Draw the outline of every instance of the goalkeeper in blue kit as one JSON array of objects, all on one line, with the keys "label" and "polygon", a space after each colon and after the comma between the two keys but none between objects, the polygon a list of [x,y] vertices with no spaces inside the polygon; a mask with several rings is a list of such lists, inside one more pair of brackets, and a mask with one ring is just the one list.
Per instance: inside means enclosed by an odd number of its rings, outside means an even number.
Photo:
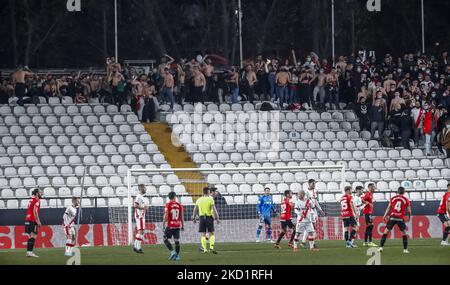
[{"label": "goalkeeper in blue kit", "polygon": [[271,216],[272,210],[275,214],[277,212],[274,204],[272,195],[270,193],[270,188],[265,188],[264,195],[260,196],[257,206],[258,215],[259,219],[259,223],[256,235],[256,242],[260,242],[260,238],[261,232],[265,224],[267,226],[266,230],[267,238],[268,242],[275,243],[271,238]]}]

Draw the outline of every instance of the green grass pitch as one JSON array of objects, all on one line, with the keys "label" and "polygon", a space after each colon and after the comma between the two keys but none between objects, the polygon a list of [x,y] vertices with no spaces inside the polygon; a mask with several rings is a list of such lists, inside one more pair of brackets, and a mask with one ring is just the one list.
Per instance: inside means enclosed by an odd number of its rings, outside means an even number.
[{"label": "green grass pitch", "polygon": [[[273,244],[265,243],[253,243],[217,244],[218,255],[200,253],[198,244],[181,245],[181,262],[168,261],[169,251],[162,245],[148,246],[143,247],[144,255],[138,255],[133,252],[131,247],[113,247],[81,248],[81,265],[209,265],[213,264],[218,265],[365,265],[370,257],[366,255],[367,247],[361,247],[354,249],[346,249],[343,241],[318,241],[320,252],[312,252],[302,249],[295,253],[287,246],[287,242],[283,241],[281,250],[274,249]],[[381,256],[381,265],[450,265],[450,247],[441,247],[439,239],[416,240],[410,240],[409,246],[410,254],[403,253],[401,240],[388,240],[384,251]],[[64,254],[63,249],[38,249],[34,252],[41,257],[37,259],[25,258],[25,250],[18,250],[0,251],[0,265],[64,265],[68,259]],[[361,246],[361,241],[356,243]]]}]

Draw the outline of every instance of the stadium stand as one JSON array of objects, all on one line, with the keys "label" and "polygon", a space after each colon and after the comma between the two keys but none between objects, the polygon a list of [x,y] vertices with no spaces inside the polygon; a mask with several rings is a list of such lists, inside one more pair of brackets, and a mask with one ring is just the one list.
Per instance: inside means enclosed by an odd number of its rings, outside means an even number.
[{"label": "stadium stand", "polygon": [[[392,189],[396,189],[401,185],[412,191],[411,200],[437,200],[444,194],[438,189],[445,189],[450,172],[442,158],[425,156],[423,149],[383,148],[377,140],[371,140],[370,132],[364,131],[360,132],[356,116],[352,111],[337,111],[318,113],[314,111],[303,112],[275,111],[266,116],[251,104],[218,105],[210,104],[206,106],[198,105],[185,105],[183,111],[167,114],[166,119],[196,163],[202,168],[213,168],[298,166],[346,165],[345,180],[354,187],[375,182],[379,191],[376,195],[377,201],[385,201],[391,198]],[[310,178],[318,179],[317,189],[321,192],[323,201],[335,201],[341,192],[338,186],[340,179],[340,172],[312,172],[281,175],[265,174],[227,175],[208,174],[207,181],[220,189],[222,194],[261,194],[263,190],[261,183],[269,184],[276,193],[281,193],[288,188],[295,191],[308,186],[303,182]],[[267,134],[274,140],[258,138],[255,143],[250,136]],[[246,141],[242,143],[242,135],[249,136]],[[254,197],[248,197],[247,202],[252,201]],[[270,118],[277,118],[272,123]]]},{"label": "stadium stand", "polygon": [[[86,207],[120,205],[125,202],[122,198],[127,195],[125,176],[128,168],[142,168],[153,169],[170,167],[134,113],[130,112],[129,106],[125,105],[119,110],[117,106],[96,104],[84,105],[64,104],[48,104],[50,105],[1,106],[2,122],[0,129],[1,142],[0,147],[0,174],[4,177],[0,179],[1,198],[5,201],[0,206],[8,208],[25,208],[27,202],[28,190],[33,187],[41,187],[49,204],[43,206],[56,207],[70,204],[71,195],[79,195],[84,182],[88,199],[83,199]],[[146,181],[147,177],[138,177],[139,182],[152,182],[153,186],[149,187],[150,194],[157,195],[160,191],[165,193],[163,184],[176,185],[177,193],[184,194],[184,189],[173,174],[166,177],[156,177],[151,181]],[[86,179],[83,182],[84,166],[88,167]]]},{"label": "stadium stand", "polygon": [[[410,190],[410,198],[415,201],[440,199],[446,186],[450,172],[442,158],[425,156],[422,149],[384,148],[365,131],[360,132],[355,114],[350,111],[332,111],[320,113],[313,111],[292,112],[288,111],[260,112],[260,105],[246,104],[217,104],[175,106],[175,113],[164,113],[165,119],[194,161],[200,168],[236,167],[316,166],[341,164],[346,166],[345,179],[353,187],[375,182],[379,190],[375,197],[379,202],[391,198],[391,190],[403,185]],[[18,106],[0,106],[0,137],[0,179],[1,199],[0,208],[25,208],[29,197],[29,188],[42,187],[44,194],[43,207],[60,207],[69,205],[71,195],[80,195],[84,183],[87,199],[83,199],[84,207],[102,207],[127,205],[126,173],[128,168],[167,169],[171,167],[128,104],[119,109],[116,105],[96,104],[74,104],[66,97],[64,105],[57,101],[46,104]],[[277,201],[282,199],[280,193],[287,189],[296,191],[307,186],[305,181],[310,178],[318,179],[317,187],[322,201],[335,201],[341,192],[339,188],[340,172],[311,172],[290,174],[275,173],[206,175],[207,182],[215,185],[224,196],[228,204],[257,204],[257,194],[262,193],[265,186],[270,185]],[[151,180],[145,175],[134,177],[132,183],[148,183],[148,193],[154,206],[163,204],[163,197],[173,189],[180,195],[183,203],[192,204],[193,200],[175,173],[164,176],[155,174]],[[221,142],[215,134],[251,135],[262,131],[273,135],[273,140]],[[83,182],[84,164],[87,168],[86,178]]]}]

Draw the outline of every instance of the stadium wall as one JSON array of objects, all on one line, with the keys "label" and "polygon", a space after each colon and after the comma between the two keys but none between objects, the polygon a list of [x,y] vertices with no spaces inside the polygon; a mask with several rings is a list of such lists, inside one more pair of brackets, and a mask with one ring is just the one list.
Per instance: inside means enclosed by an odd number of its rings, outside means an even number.
[{"label": "stadium wall", "polygon": [[[100,208],[98,209],[83,209],[82,223],[78,230],[78,243],[83,246],[114,246],[127,244],[127,224],[108,224],[108,208]],[[222,214],[222,221],[216,230],[217,242],[250,242],[254,240],[255,232],[258,221],[255,215],[254,205],[231,206],[221,206],[219,210]],[[438,202],[412,202],[413,212],[417,214],[407,223],[409,235],[413,238],[440,238],[442,233],[442,226],[435,214]],[[25,210],[0,210],[0,249],[19,249],[26,248],[27,237],[24,233],[23,219],[25,215]],[[64,209],[42,209],[41,220],[45,225],[40,228],[36,244],[37,248],[46,248],[63,247],[65,242],[65,235],[61,223],[61,219]],[[330,216],[319,219],[318,232],[319,239],[340,239],[342,235],[342,228],[339,216]],[[146,226],[147,230],[144,239],[145,244],[162,244],[162,225],[160,221],[154,221],[148,220]],[[188,220],[185,225],[185,230],[182,235],[182,243],[197,243],[199,239],[197,231],[198,225]],[[385,226],[381,216],[387,203],[376,203],[374,238],[379,239]],[[273,232],[275,239],[281,230],[278,221],[274,218],[273,225]],[[239,210],[248,213],[248,217],[242,217],[238,219],[232,219],[232,214]],[[401,238],[401,234],[396,228],[389,238]],[[153,212],[155,217],[162,215],[162,207]],[[192,206],[185,208],[188,213],[192,210]],[[359,235],[363,236],[364,226],[360,230]],[[241,209],[245,206],[249,209]]]}]

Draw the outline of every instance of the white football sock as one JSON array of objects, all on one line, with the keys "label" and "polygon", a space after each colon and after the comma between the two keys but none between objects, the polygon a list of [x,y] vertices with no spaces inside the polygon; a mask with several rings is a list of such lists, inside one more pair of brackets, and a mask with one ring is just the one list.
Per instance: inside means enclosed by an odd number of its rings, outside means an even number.
[{"label": "white football sock", "polygon": [[71,252],[71,248],[70,244],[72,244],[72,240],[71,239],[67,239],[66,241],[66,245],[65,249],[66,253],[70,253]]},{"label": "white football sock", "polygon": [[139,250],[140,248],[141,250],[141,240],[142,238],[140,234],[137,234],[135,240],[135,248]]},{"label": "white football sock", "polygon": [[305,230],[303,233],[302,239],[302,243],[306,243],[306,241],[308,234]]}]

